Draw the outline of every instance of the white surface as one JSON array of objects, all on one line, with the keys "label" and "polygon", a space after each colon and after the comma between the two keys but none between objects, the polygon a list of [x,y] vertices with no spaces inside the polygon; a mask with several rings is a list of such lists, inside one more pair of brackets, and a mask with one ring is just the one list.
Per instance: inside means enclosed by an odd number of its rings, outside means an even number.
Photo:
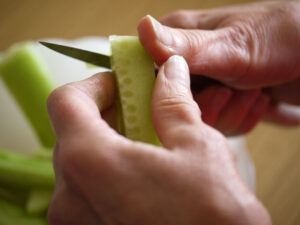
[{"label": "white surface", "polygon": [[[22,113],[0,79],[0,148],[12,149],[17,151],[30,152],[35,149],[41,148],[30,126],[27,122]],[[104,71],[100,68],[88,69],[85,63],[56,53],[48,48],[38,45],[39,50],[47,63],[48,64],[54,80],[58,86],[62,85],[69,82],[76,81],[86,78],[98,72]],[[238,137],[229,139],[229,144],[231,148],[240,173],[252,191],[255,191],[255,172],[253,164],[248,154],[246,145],[243,137]],[[110,52],[109,47],[108,40],[104,38],[93,37],[71,41],[56,39],[48,39],[44,41],[51,41],[51,42],[64,44],[89,50],[96,51],[108,54]]]}]

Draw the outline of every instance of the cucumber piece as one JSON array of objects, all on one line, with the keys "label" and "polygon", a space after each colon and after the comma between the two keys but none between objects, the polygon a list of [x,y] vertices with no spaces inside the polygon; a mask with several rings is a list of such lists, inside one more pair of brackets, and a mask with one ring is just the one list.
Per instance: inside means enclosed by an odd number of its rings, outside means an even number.
[{"label": "cucumber piece", "polygon": [[49,72],[42,58],[39,54],[34,43],[30,42],[25,43],[20,43],[13,46],[5,53],[0,64],[0,77],[2,77],[4,82],[16,100],[34,129],[39,139],[44,146],[49,147],[54,147],[55,137],[47,112],[46,103],[47,97],[54,88]]},{"label": "cucumber piece", "polygon": [[11,188],[5,188],[0,186],[0,199],[3,199],[13,203],[21,206],[25,205],[26,202],[28,197],[28,191],[18,190],[14,190],[14,189],[10,187]]},{"label": "cucumber piece", "polygon": [[34,158],[38,159],[42,159],[52,161],[53,157],[53,153],[52,149],[44,148],[45,149],[40,149],[35,151],[33,155]]},{"label": "cucumber piece", "polygon": [[33,216],[27,215],[23,208],[10,202],[6,201],[7,200],[0,199],[0,224],[3,225],[46,225],[48,224],[46,218],[43,216]]},{"label": "cucumber piece", "polygon": [[0,186],[8,188],[24,190],[28,190],[34,188],[54,188],[55,180],[54,172],[51,160],[47,160],[35,158],[21,154],[0,150]]},{"label": "cucumber piece", "polygon": [[29,214],[41,214],[46,212],[51,201],[53,193],[53,189],[35,189],[30,192],[26,205],[26,212]]},{"label": "cucumber piece", "polygon": [[140,43],[138,37],[134,36],[110,36],[110,43],[112,55],[111,56],[111,60],[112,70],[113,70],[118,88],[120,108],[122,120],[123,134],[130,139],[156,145],[160,145],[160,143],[153,126],[151,115],[151,106],[152,92],[155,81],[155,73],[154,62],[144,49]]}]

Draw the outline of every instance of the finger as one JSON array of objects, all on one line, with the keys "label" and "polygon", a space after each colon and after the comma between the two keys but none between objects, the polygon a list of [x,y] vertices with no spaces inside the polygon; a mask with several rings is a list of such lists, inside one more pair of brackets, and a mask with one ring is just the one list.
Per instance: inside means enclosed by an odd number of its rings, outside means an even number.
[{"label": "finger", "polygon": [[268,109],[265,116],[265,120],[270,122],[277,123],[282,125],[291,126],[296,126],[300,125],[300,112],[299,107],[297,107],[285,104],[272,104]]},{"label": "finger", "polygon": [[164,25],[175,28],[192,29],[196,29],[211,30],[217,28],[220,23],[226,18],[229,16],[232,10],[227,10],[227,8],[222,8],[222,10],[218,9],[200,10],[182,10],[176,11],[165,16],[160,19],[159,21]]},{"label": "finger", "polygon": [[[198,74],[203,74],[208,77],[221,81],[226,84],[230,83],[232,87],[236,85],[232,80],[239,80],[248,70],[250,63],[250,50],[251,45],[246,33],[231,27],[222,28],[214,31],[198,30],[189,30],[169,28],[161,24],[149,16],[147,16],[141,20],[138,28],[140,41],[158,65],[160,65],[166,61],[171,55],[180,55],[185,58],[189,66],[191,73]],[[239,83],[239,87],[243,86]]]},{"label": "finger", "polygon": [[269,98],[267,95],[261,95],[256,101],[250,109],[244,120],[240,126],[234,133],[233,135],[237,135],[244,134],[252,130],[255,126],[264,116],[268,108],[270,99]]},{"label": "finger", "polygon": [[233,132],[238,129],[238,128],[244,120],[247,114],[253,105],[256,101],[260,94],[260,90],[253,90],[249,91],[235,91],[231,100],[230,101],[222,111],[215,125],[216,128],[221,131],[226,135],[232,135],[232,131]]},{"label": "finger", "polygon": [[[201,122],[199,109],[196,103],[194,102],[190,88],[190,82],[188,66],[183,58],[179,56],[172,56],[159,70],[153,93],[152,102],[152,115],[154,126],[160,139],[165,147],[172,149],[178,147],[183,147],[184,143],[189,143],[188,131],[191,127],[200,126]],[[184,129],[187,132],[183,132]]]},{"label": "finger", "polygon": [[278,102],[282,102],[294,105],[299,105],[300,107],[300,78],[297,79],[287,83],[269,88],[265,89],[264,91],[269,94],[272,98],[272,100]]},{"label": "finger", "polygon": [[77,133],[83,133],[100,126],[107,127],[109,126],[101,119],[100,111],[109,107],[114,101],[115,88],[113,79],[110,73],[100,73],[88,79],[81,81],[68,84],[57,89],[48,97],[48,112],[55,132],[58,140],[62,137],[72,136]]},{"label": "finger", "polygon": [[232,95],[232,91],[228,88],[219,86],[210,86],[195,96],[195,100],[200,108],[202,115],[202,120],[207,124],[213,127],[215,123],[222,109],[223,109],[230,99]]}]

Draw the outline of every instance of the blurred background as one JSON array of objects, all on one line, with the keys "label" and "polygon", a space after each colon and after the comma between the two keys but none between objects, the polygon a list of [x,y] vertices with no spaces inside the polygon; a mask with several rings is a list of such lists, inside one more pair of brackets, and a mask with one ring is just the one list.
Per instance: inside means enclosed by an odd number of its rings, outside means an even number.
[{"label": "blurred background", "polygon": [[[133,0],[129,1],[115,0],[100,0],[78,1],[64,0],[50,1],[28,0],[0,0],[0,53],[16,42],[27,40],[35,40],[45,38],[55,38],[74,39],[87,36],[102,36],[106,37],[111,34],[126,35],[137,35],[136,28],[140,19],[147,14],[152,14],[156,19],[175,10],[182,9],[194,9],[218,7],[226,5],[250,2],[245,0],[205,0],[207,1],[193,0],[178,1],[170,0]],[[255,163],[257,174],[257,196],[266,206],[271,214],[273,221],[275,225],[300,225],[300,128],[292,128],[282,127],[262,122],[250,133],[246,137],[247,142],[250,153]]]}]

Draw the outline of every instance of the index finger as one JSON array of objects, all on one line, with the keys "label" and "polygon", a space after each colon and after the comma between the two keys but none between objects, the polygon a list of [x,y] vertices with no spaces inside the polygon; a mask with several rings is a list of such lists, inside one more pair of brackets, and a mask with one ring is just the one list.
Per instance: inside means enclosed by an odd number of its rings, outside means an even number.
[{"label": "index finger", "polygon": [[52,125],[58,140],[62,137],[71,136],[77,133],[85,132],[89,132],[100,127],[108,127],[104,120],[101,119],[100,111],[107,109],[114,102],[115,96],[115,87],[113,77],[109,72],[97,74],[85,80],[68,84],[58,88],[52,92],[48,99],[47,105],[48,107],[48,111]]}]

